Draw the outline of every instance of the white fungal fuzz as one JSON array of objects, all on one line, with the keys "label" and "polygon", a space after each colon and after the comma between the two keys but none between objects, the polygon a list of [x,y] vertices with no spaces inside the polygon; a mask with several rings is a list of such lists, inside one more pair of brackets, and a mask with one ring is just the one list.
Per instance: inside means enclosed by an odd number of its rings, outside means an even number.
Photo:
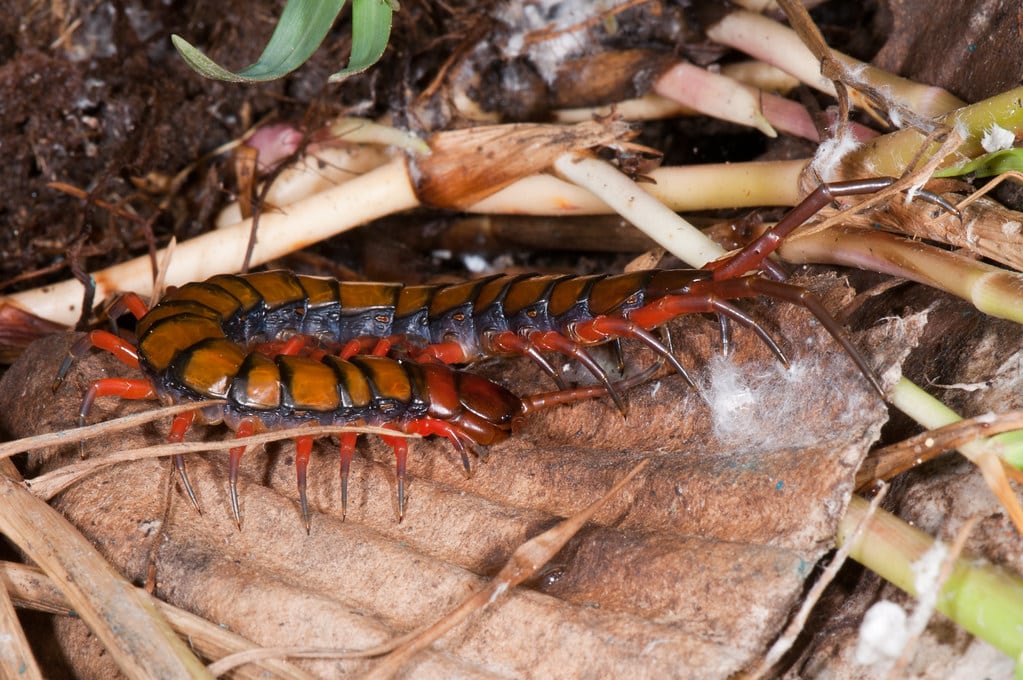
[{"label": "white fungal fuzz", "polygon": [[854,655],[855,662],[860,665],[879,666],[879,672],[889,667],[898,659],[908,640],[907,615],[900,606],[890,601],[882,600],[871,606],[866,613],[859,629],[859,635]]},{"label": "white fungal fuzz", "polygon": [[[705,390],[707,403],[710,407],[715,437],[725,445],[739,449],[764,446],[763,433],[770,433],[771,445],[776,446],[799,446],[807,438],[796,428],[778,428],[778,422],[800,422],[806,404],[797,399],[778,402],[777,394],[791,394],[791,390],[799,390],[804,381],[812,378],[815,369],[813,361],[796,361],[787,369],[778,362],[769,360],[760,365],[749,363],[738,365],[729,357],[719,356],[709,362],[710,387]],[[773,404],[771,409],[764,409],[765,402]]]},{"label": "white fungal fuzz", "polygon": [[963,139],[969,139],[973,137],[969,127],[966,123],[961,120],[956,120],[953,125],[953,129],[956,134]]},{"label": "white fungal fuzz", "polygon": [[841,132],[823,141],[819,146],[812,162],[812,170],[816,172],[825,183],[837,178],[837,172],[844,158],[860,146],[851,128],[844,128]]},{"label": "white fungal fuzz", "polygon": [[986,129],[981,140],[981,145],[983,149],[989,153],[1012,148],[1015,141],[1015,133],[996,124],[994,124]]},{"label": "white fungal fuzz", "polygon": [[883,600],[874,604],[867,612],[861,624],[854,657],[857,664],[875,666],[874,670],[880,673],[890,668],[904,652],[908,643],[922,634],[937,605],[942,567],[948,556],[948,548],[943,542],[935,541],[922,557],[911,565],[917,602],[912,614],[907,615],[903,608],[892,602]]},{"label": "white fungal fuzz", "polygon": [[914,586],[917,596],[917,605],[908,620],[907,627],[911,635],[918,636],[922,633],[933,614],[937,605],[940,591],[941,572],[944,563],[948,557],[949,551],[948,547],[941,541],[935,541],[922,557],[911,565],[911,569],[914,575]]}]

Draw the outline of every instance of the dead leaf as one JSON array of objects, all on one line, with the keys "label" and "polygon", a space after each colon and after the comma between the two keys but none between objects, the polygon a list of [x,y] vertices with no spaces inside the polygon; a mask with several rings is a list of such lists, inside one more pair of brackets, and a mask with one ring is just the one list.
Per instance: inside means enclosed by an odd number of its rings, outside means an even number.
[{"label": "dead leaf", "polygon": [[[760,657],[785,623],[818,559],[833,545],[834,530],[853,487],[855,470],[886,418],[886,410],[845,354],[806,312],[788,304],[747,306],[780,336],[794,368],[786,372],[750,332],[736,328],[734,357],[720,358],[716,324],[696,317],[673,327],[677,352],[706,385],[698,395],[674,375],[629,392],[630,415],[625,421],[605,398],[536,414],[518,437],[493,448],[470,480],[464,478],[455,453],[443,442],[414,442],[408,468],[412,478],[406,519],[396,522],[393,457],[379,440],[362,445],[352,468],[348,520],[341,522],[336,446],[323,442],[309,469],[312,530],[307,536],[297,506],[291,445],[245,455],[242,466],[242,532],[237,531],[228,506],[225,455],[192,456],[187,465],[205,514],[199,516],[176,488],[167,513],[163,504],[170,466],[151,460],[113,467],[66,491],[55,503],[119,569],[141,584],[151,555],[155,555],[156,595],[265,645],[312,645],[364,650],[433,620],[480,588],[522,542],[593,502],[643,457],[652,461],[625,493],[613,499],[563,551],[545,578],[455,629],[414,662],[415,677],[626,675],[728,677]],[[74,420],[83,385],[98,376],[130,373],[110,357],[94,355],[82,361],[55,400],[48,387],[66,344],[62,337],[39,342],[4,378],[0,407],[2,426],[17,436],[66,427]],[[885,367],[898,363],[919,332],[918,324],[893,320],[855,341]],[[503,362],[495,375],[521,393],[549,391],[550,381],[522,362]],[[324,677],[366,671],[367,661],[302,661]],[[162,427],[117,435],[117,447],[157,443],[165,436]],[[833,276],[815,281],[833,307],[848,295]],[[36,456],[33,469],[77,460],[70,450]],[[222,429],[194,431],[196,437],[227,437]],[[125,409],[106,399],[96,411]],[[39,418],[37,403],[53,404]],[[113,444],[99,441],[96,456]]]}]

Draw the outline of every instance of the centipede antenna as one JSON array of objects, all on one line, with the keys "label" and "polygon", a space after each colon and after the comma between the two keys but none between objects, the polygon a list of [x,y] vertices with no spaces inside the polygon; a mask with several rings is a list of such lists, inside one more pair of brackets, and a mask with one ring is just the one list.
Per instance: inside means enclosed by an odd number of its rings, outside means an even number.
[{"label": "centipede antenna", "polygon": [[[785,367],[789,367],[789,361],[781,349],[767,331],[755,320],[738,307],[724,300],[714,298],[711,303],[717,312],[752,329],[771,350]],[[755,277],[746,277],[752,280],[775,282]]]}]

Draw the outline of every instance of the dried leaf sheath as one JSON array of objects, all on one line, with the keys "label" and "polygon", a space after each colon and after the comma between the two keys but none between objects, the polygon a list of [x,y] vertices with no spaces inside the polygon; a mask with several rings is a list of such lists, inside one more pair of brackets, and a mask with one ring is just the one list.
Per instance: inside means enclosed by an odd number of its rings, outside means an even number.
[{"label": "dried leaf sheath", "polygon": [[413,157],[409,164],[409,171],[418,196],[424,204],[448,208],[466,208],[517,180],[550,167],[556,158],[564,153],[624,141],[634,136],[628,124],[622,121],[611,120],[604,122],[591,121],[571,126],[530,124],[482,126],[435,134],[428,140],[432,154]]}]

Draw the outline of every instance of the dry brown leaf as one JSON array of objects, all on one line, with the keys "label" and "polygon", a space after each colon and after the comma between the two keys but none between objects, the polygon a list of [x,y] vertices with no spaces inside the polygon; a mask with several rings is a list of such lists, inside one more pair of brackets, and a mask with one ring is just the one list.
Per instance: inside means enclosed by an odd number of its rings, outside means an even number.
[{"label": "dry brown leaf", "polygon": [[[146,460],[102,472],[63,493],[56,503],[129,578],[141,583],[154,554],[158,596],[265,645],[313,645],[365,650],[434,619],[478,589],[523,541],[594,501],[643,457],[652,460],[627,491],[609,503],[567,547],[544,578],[456,628],[415,661],[415,677],[510,677],[596,674],[725,677],[751,664],[769,646],[803,593],[805,580],[822,554],[830,548],[859,464],[887,414],[851,362],[807,313],[791,305],[749,306],[780,335],[794,365],[787,373],[747,331],[735,329],[735,357],[720,359],[716,325],[695,317],[673,328],[678,352],[707,384],[700,397],[674,375],[630,392],[630,416],[624,421],[607,399],[585,402],[535,415],[521,434],[493,450],[471,479],[464,479],[453,450],[439,441],[414,442],[409,464],[412,480],[406,519],[396,523],[393,461],[388,449],[377,440],[363,446],[353,466],[348,521],[341,522],[335,446],[325,443],[310,466],[311,533],[306,535],[296,503],[291,445],[247,455],[242,464],[242,532],[237,531],[228,506],[225,456],[192,457],[187,465],[205,514],[199,516],[176,489],[165,513],[168,465]],[[93,356],[82,362],[55,400],[49,391],[48,365],[55,369],[68,341],[52,339],[38,345],[4,379],[0,407],[4,427],[19,436],[66,426],[72,421],[86,380],[128,372],[109,357]],[[857,340],[886,370],[913,344],[920,323],[893,321]],[[519,361],[498,366],[499,378],[521,393],[551,390],[550,381]],[[367,670],[366,660],[295,662],[324,677]],[[116,446],[156,444],[165,435],[151,430],[119,434]],[[832,276],[816,281],[833,305],[846,296]],[[76,460],[73,450],[36,457],[38,464],[57,465]],[[727,393],[735,397],[732,414],[719,403],[716,418],[704,400]],[[53,399],[41,423],[28,406]],[[755,395],[750,385],[725,386],[755,376],[763,384]],[[195,437],[227,437],[221,429],[194,432]],[[105,400],[95,417],[114,406]]]}]

